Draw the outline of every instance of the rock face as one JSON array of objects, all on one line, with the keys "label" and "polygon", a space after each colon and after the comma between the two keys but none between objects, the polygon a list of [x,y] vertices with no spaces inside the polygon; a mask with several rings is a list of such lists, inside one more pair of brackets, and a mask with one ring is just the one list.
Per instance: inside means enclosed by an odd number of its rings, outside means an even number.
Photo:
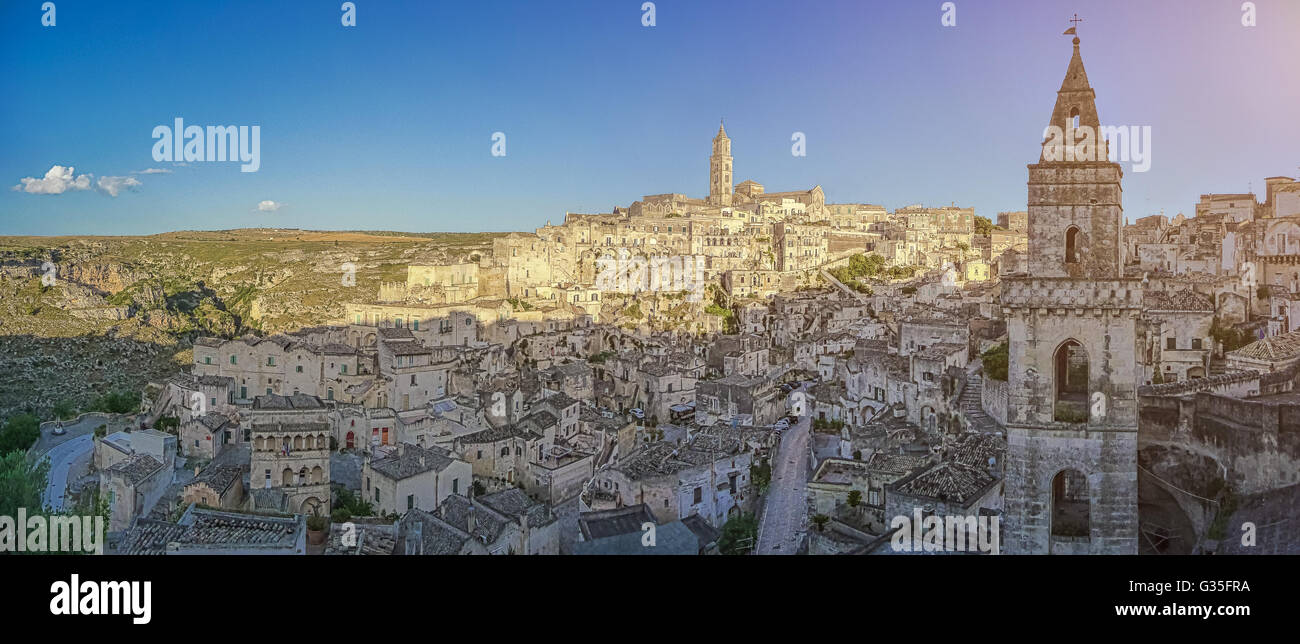
[{"label": "rock face", "polygon": [[60,271],[62,278],[85,286],[101,294],[115,294],[128,288],[146,276],[137,271],[118,263],[101,260],[82,263],[72,263]]},{"label": "rock face", "polygon": [[[408,235],[356,233],[318,233],[296,230],[238,230],[213,232],[183,232],[144,237],[94,238],[0,238],[0,372],[5,374],[0,392],[0,420],[15,412],[29,410],[48,418],[54,406],[63,401],[83,410],[102,394],[123,391],[138,394],[147,382],[168,377],[190,361],[185,356],[196,333],[229,338],[246,332],[291,330],[336,321],[344,315],[344,304],[375,292],[380,282],[401,279],[410,263],[445,263],[489,254],[493,235]],[[350,269],[352,280],[340,279]]]}]

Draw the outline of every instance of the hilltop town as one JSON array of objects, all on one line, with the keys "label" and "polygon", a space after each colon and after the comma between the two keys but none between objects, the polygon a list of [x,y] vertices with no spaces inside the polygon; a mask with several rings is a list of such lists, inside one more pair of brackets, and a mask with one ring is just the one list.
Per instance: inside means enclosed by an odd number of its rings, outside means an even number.
[{"label": "hilltop town", "polygon": [[[402,255],[367,264],[340,250],[311,269],[336,301],[306,316],[276,317],[291,304],[273,298],[211,307],[201,321],[164,321],[173,293],[139,275],[63,271],[52,306],[121,324],[154,311],[153,325],[187,349],[167,353],[138,393],[139,413],[46,425],[93,429],[81,443],[39,443],[75,465],[52,472],[51,496],[98,494],[109,499],[110,550],[117,553],[450,554],[867,554],[891,551],[899,517],[997,517],[1001,552],[1110,553],[1296,552],[1300,545],[1284,521],[1294,518],[1300,474],[1300,182],[1283,175],[1264,179],[1264,193],[1200,194],[1192,216],[1153,214],[1125,222],[1119,164],[1041,158],[1029,168],[1027,210],[981,217],[971,207],[829,203],[821,186],[775,193],[752,179],[735,182],[731,137],[721,124],[710,146],[707,195],[652,194],[606,213],[567,213],[561,222],[434,252],[423,239]],[[1050,124],[1099,124],[1077,40]],[[46,256],[8,259],[4,288],[36,292]],[[1261,526],[1255,551],[1236,540],[1244,523]],[[12,310],[4,324],[13,328],[35,312]],[[212,283],[234,303],[240,285]]]}]

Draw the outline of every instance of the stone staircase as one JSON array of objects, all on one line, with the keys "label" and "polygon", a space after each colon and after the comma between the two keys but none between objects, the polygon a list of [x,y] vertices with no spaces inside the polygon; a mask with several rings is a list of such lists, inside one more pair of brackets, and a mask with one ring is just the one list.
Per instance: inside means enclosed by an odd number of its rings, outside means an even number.
[{"label": "stone staircase", "polygon": [[970,430],[978,432],[996,432],[1002,429],[997,422],[985,413],[981,405],[981,394],[983,387],[982,376],[978,373],[970,373],[960,398],[961,411],[970,424]]}]

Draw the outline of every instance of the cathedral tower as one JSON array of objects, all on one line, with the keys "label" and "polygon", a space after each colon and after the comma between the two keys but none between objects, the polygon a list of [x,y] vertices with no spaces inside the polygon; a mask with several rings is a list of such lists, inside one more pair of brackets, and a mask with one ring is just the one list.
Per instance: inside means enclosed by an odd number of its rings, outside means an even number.
[{"label": "cathedral tower", "polygon": [[[1091,151],[1082,146],[1063,156],[1050,127],[1039,162],[1028,166],[1028,273],[1009,277],[1002,285],[1002,305],[1007,316],[1009,345],[1006,484],[1004,500],[1003,551],[1025,554],[1137,553],[1137,457],[1138,322],[1142,304],[1141,281],[1123,278],[1121,167],[1107,160],[1105,144],[1093,138]],[[1094,92],[1086,77],[1077,39],[1049,124],[1071,135],[1072,141],[1087,141],[1085,130],[1096,136],[1099,123]]]},{"label": "cathedral tower", "polygon": [[710,159],[710,190],[708,200],[712,203],[720,205],[731,205],[733,193],[731,143],[721,123],[718,133],[713,139],[712,152]]}]

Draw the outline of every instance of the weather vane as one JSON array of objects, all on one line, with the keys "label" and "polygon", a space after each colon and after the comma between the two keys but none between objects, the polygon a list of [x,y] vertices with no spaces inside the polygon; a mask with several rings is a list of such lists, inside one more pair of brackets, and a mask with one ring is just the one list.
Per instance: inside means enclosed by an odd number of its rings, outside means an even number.
[{"label": "weather vane", "polygon": [[1072,18],[1068,21],[1072,23],[1072,26],[1063,33],[1063,35],[1076,35],[1077,33],[1076,28],[1078,23],[1083,21],[1083,19],[1078,17],[1077,13],[1075,13]]}]

